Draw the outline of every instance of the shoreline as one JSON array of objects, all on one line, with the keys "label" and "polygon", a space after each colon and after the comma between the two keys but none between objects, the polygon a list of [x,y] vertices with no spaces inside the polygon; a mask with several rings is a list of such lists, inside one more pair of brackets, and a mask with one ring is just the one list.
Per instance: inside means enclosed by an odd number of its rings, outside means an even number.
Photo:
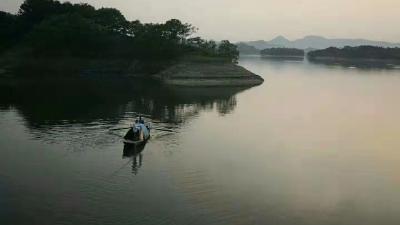
[{"label": "shoreline", "polygon": [[0,58],[0,76],[1,80],[29,80],[34,81],[38,79],[57,78],[67,79],[74,78],[103,79],[128,79],[153,80],[168,85],[198,87],[211,86],[256,86],[261,84],[265,81],[261,77],[236,64],[222,60],[218,58],[198,57],[189,57],[174,61],[158,61],[142,62],[123,58],[109,59],[73,58],[24,58],[6,57]]},{"label": "shoreline", "polygon": [[201,87],[214,86],[255,86],[260,85],[264,82],[263,78],[238,65],[231,63],[216,62],[212,63],[183,61],[166,69],[155,75],[156,79],[160,80],[164,84],[176,86],[188,86],[193,87],[197,86]]},{"label": "shoreline", "polygon": [[254,79],[253,80],[249,79],[229,79],[225,78],[217,79],[195,79],[187,78],[185,79],[169,79],[164,81],[164,84],[168,85],[177,86],[198,87],[209,87],[230,86],[238,86],[236,87],[245,86],[256,86],[261,84],[263,83],[259,81]]},{"label": "shoreline", "polygon": [[300,58],[302,59],[306,56],[304,55],[300,55],[302,56],[298,55],[260,55],[261,57],[266,58]]},{"label": "shoreline", "polygon": [[308,56],[306,57],[310,60],[317,60],[336,61],[346,61],[365,62],[396,62],[400,63],[400,59],[393,59],[395,58],[390,59],[370,58],[350,58],[342,57],[326,56],[322,56],[312,57]]}]

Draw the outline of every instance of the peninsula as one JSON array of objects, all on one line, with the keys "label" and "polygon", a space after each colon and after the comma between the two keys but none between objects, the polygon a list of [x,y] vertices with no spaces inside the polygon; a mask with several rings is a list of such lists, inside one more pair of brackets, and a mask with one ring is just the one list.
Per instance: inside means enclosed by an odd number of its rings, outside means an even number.
[{"label": "peninsula", "polygon": [[[84,76],[98,77],[103,76],[116,77],[155,78],[166,83],[175,83],[168,79],[173,78],[186,79],[186,82],[177,82],[182,85],[254,85],[263,83],[262,78],[237,65],[239,54],[237,46],[226,40],[219,42],[203,39],[194,35],[198,29],[193,26],[173,18],[164,23],[143,23],[139,21],[129,21],[115,8],[103,8],[97,9],[87,3],[75,4],[50,0],[25,0],[16,15],[0,11],[0,75],[24,77],[47,76],[75,77]],[[171,70],[180,75],[171,75]],[[188,62],[188,58],[195,59]],[[209,81],[204,82],[206,76]],[[192,74],[203,74],[198,76]]]}]

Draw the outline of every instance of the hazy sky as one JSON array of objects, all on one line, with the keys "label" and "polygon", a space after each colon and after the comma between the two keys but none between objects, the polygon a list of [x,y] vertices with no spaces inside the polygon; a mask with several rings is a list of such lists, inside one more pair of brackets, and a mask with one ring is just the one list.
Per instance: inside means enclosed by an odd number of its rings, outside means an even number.
[{"label": "hazy sky", "polygon": [[[332,38],[363,38],[396,42],[400,42],[400,0],[71,0],[71,2],[86,2],[98,7],[111,7],[118,8],[130,20],[138,19],[144,22],[162,22],[171,18],[176,18],[194,25],[200,29],[198,34],[204,37],[217,40],[228,39],[233,41],[248,40],[270,39],[278,35],[283,35],[290,39],[300,38],[306,35],[320,35]],[[16,12],[19,6],[23,0],[0,0],[0,9],[5,11]]]}]

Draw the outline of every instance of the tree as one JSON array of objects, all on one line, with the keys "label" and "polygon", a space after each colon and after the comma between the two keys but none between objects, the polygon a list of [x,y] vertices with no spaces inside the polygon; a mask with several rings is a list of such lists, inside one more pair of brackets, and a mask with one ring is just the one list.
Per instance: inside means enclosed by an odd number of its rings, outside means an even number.
[{"label": "tree", "polygon": [[59,9],[60,3],[52,0],[25,0],[23,4],[20,7],[18,14],[22,17],[28,22],[28,20],[31,24],[35,24],[38,23],[44,19],[44,18],[54,14],[57,13],[58,9]]},{"label": "tree", "polygon": [[186,38],[194,32],[195,28],[189,24],[183,24],[180,20],[173,19],[163,23],[154,23],[142,24],[138,21],[130,22],[129,25],[128,36],[134,37],[135,47],[139,57],[146,60],[173,59],[172,58],[178,57],[183,54],[185,50]]},{"label": "tree", "polygon": [[61,5],[61,14],[76,13],[83,17],[87,19],[91,19],[95,17],[96,15],[96,9],[92,6],[88,4],[85,3],[73,4],[71,8],[70,3],[67,2]]},{"label": "tree", "polygon": [[238,62],[239,54],[239,52],[236,45],[232,44],[227,40],[222,40],[218,47],[218,55],[221,57],[225,58],[230,61],[236,63]]},{"label": "tree", "polygon": [[209,41],[205,41],[201,46],[201,48],[205,51],[207,55],[215,55],[217,51],[217,43],[215,41],[211,40]]},{"label": "tree", "polygon": [[95,24],[91,21],[83,17],[76,13],[72,14],[69,14],[51,17],[51,18],[44,21],[35,27],[29,35],[27,40],[37,55],[51,56],[52,55],[75,55],[79,56],[88,55],[95,55],[102,51],[106,45],[106,37],[104,31],[100,28],[102,27]]},{"label": "tree", "polygon": [[187,44],[190,46],[197,48],[199,48],[203,45],[204,45],[205,42],[206,41],[199,37],[193,37],[195,38],[190,38],[187,40]]},{"label": "tree", "polygon": [[122,14],[119,10],[111,8],[102,8],[96,11],[94,19],[96,23],[104,27],[107,31],[121,34],[126,35],[128,31],[129,27],[129,23]]},{"label": "tree", "polygon": [[12,15],[12,14],[0,11],[0,51],[1,51],[9,47],[15,42],[16,36],[15,38],[16,32],[16,16]]},{"label": "tree", "polygon": [[23,46],[33,50],[33,54],[43,56],[113,57],[128,57],[143,61],[169,61],[183,56],[187,54],[195,54],[210,57],[220,57],[228,61],[237,62],[239,54],[236,47],[228,41],[222,41],[219,45],[214,41],[209,41],[199,38],[188,38],[198,29],[190,24],[184,23],[177,19],[172,19],[162,23],[142,23],[138,21],[127,21],[119,10],[111,8],[102,8],[97,10],[89,4],[74,4],[67,2],[62,3],[56,0],[25,0],[16,16],[5,13],[0,13],[0,49],[13,43],[19,43]]},{"label": "tree", "polygon": [[163,25],[163,36],[167,39],[173,41],[181,41],[185,39],[196,31],[196,28],[191,25],[186,23],[184,24],[179,20],[176,19],[172,19],[168,21]]},{"label": "tree", "polygon": [[72,4],[68,2],[62,3],[58,1],[52,0],[25,0],[20,7],[18,14],[23,20],[25,24],[25,29],[29,30],[33,26],[50,17],[59,15],[66,14],[76,13],[83,17],[87,18],[91,18],[95,16],[96,10],[94,7],[88,4]]}]

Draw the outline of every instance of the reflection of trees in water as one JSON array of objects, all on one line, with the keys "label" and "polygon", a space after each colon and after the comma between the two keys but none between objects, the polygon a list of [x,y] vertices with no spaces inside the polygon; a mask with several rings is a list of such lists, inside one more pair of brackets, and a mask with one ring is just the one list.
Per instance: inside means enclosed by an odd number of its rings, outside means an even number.
[{"label": "reflection of trees in water", "polygon": [[152,118],[163,122],[170,123],[179,123],[183,122],[188,119],[194,117],[203,111],[212,111],[215,107],[221,115],[227,114],[232,112],[236,106],[236,97],[234,96],[224,98],[204,100],[192,102],[184,103],[179,103],[179,101],[172,103],[166,102],[162,100],[149,99],[148,101],[139,101],[131,100],[127,105],[126,111],[131,112],[137,112],[142,113],[146,115],[151,115]]},{"label": "reflection of trees in water", "polygon": [[353,68],[353,67],[361,70],[365,70],[378,69],[376,70],[385,69],[394,69],[398,68],[400,64],[400,60],[376,60],[370,59],[372,60],[366,59],[349,59],[329,58],[316,58],[312,59],[308,59],[310,63],[311,63],[323,66],[336,66],[344,68]]},{"label": "reflection of trees in water", "polygon": [[39,83],[34,83],[0,84],[0,107],[4,108],[15,107],[25,120],[28,127],[38,130],[45,130],[54,126],[66,126],[74,124],[87,125],[94,125],[99,124],[113,126],[117,124],[122,120],[135,117],[135,113],[149,115],[152,119],[166,122],[177,123],[182,122],[197,115],[202,111],[209,111],[215,109],[222,115],[232,112],[236,106],[235,94],[247,88],[170,88],[146,82],[119,80],[95,81],[89,80],[69,81],[46,81]]},{"label": "reflection of trees in water", "polygon": [[216,103],[218,111],[221,115],[229,114],[229,113],[233,112],[233,111],[236,107],[237,106],[237,102],[235,97],[231,97],[231,98],[224,100],[217,100]]},{"label": "reflection of trees in water", "polygon": [[247,88],[240,88],[236,87],[224,88],[216,87],[210,88],[192,88],[177,87],[173,88],[169,88],[168,90],[170,94],[167,104],[159,104],[156,106],[161,106],[150,112],[154,117],[166,121],[176,122],[180,121],[181,122],[194,117],[202,111],[211,111],[215,109],[215,107],[220,114],[225,114],[233,112],[233,111],[236,106],[236,94],[246,89]]},{"label": "reflection of trees in water", "polygon": [[[23,119],[25,125],[33,137],[50,144],[61,144],[70,150],[79,151],[90,149],[96,149],[100,146],[104,146],[121,142],[126,130],[113,131],[110,129],[125,127],[132,123],[138,114],[145,115],[158,126],[170,126],[175,123],[172,129],[178,129],[184,122],[197,117],[203,111],[217,110],[221,115],[233,112],[236,106],[236,99],[235,95],[247,88],[170,88],[144,82],[126,81],[81,81],[77,82],[72,80],[63,82],[51,82],[14,84],[10,85],[0,84],[0,107],[8,109],[13,108]],[[164,132],[153,132],[154,137],[162,136]],[[139,164],[134,161],[133,168],[138,168]],[[7,86],[3,90],[1,86]]]}]

